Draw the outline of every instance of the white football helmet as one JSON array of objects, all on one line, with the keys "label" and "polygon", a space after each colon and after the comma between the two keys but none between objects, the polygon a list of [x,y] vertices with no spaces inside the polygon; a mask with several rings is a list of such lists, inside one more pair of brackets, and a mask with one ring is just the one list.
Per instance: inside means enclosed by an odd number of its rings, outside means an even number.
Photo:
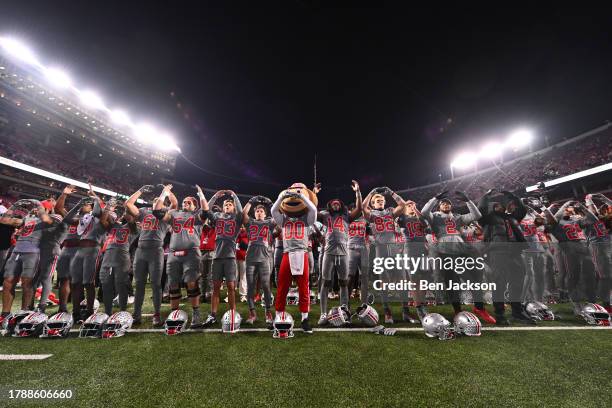
[{"label": "white football helmet", "polygon": [[425,332],[428,337],[435,337],[441,340],[453,339],[455,336],[454,330],[451,325],[449,321],[441,315],[437,313],[429,313],[422,319],[422,326]]},{"label": "white football helmet", "polygon": [[525,306],[525,313],[530,317],[535,320],[547,320],[549,321],[554,320],[555,317],[554,314],[544,303],[536,301],[528,302]]},{"label": "white football helmet", "polygon": [[350,322],[350,318],[347,307],[344,305],[332,308],[327,315],[328,321],[332,326],[337,327],[342,327]]},{"label": "white football helmet", "polygon": [[582,306],[580,314],[588,324],[592,325],[607,326],[611,326],[611,319],[610,315],[605,308],[598,304],[594,303],[587,303]]},{"label": "white football helmet", "polygon": [[298,305],[299,301],[299,293],[297,288],[290,288],[288,294],[287,293],[286,304],[289,305]]},{"label": "white football helmet", "polygon": [[102,329],[101,338],[107,338],[120,337],[125,335],[126,333],[131,327],[133,323],[133,317],[129,312],[125,311],[120,311],[110,316],[107,321],[103,324]]},{"label": "white football helmet", "polygon": [[108,320],[109,316],[105,313],[99,312],[100,313],[95,313],[86,319],[81,326],[79,333],[79,338],[85,338],[87,337],[92,338],[96,338],[101,337],[101,334],[104,323]]},{"label": "white football helmet", "polygon": [[73,325],[73,318],[71,314],[66,312],[60,312],[48,318],[44,325],[42,334],[39,336],[42,338],[48,338],[59,337],[64,338],[69,336],[69,333]]},{"label": "white football helmet", "polygon": [[30,311],[21,310],[14,314],[11,313],[7,316],[2,319],[0,329],[0,333],[4,336],[9,336],[13,334],[16,325],[24,318],[29,315]]},{"label": "white football helmet", "polygon": [[232,334],[238,332],[240,328],[241,321],[241,317],[239,313],[233,309],[229,309],[231,310],[226,311],[222,318],[221,324],[223,333],[228,333]]},{"label": "white football helmet", "polygon": [[317,304],[317,294],[313,291],[315,290],[310,290],[310,304]]},{"label": "white football helmet", "polygon": [[188,316],[186,312],[182,310],[177,309],[172,311],[168,316],[164,323],[164,329],[166,335],[175,335],[179,334],[185,330],[188,320]]},{"label": "white football helmet", "polygon": [[468,336],[481,336],[481,323],[477,317],[473,314],[467,311],[463,311],[456,314],[454,318],[454,329],[456,333],[461,334]]},{"label": "white football helmet", "polygon": [[15,326],[14,330],[13,337],[38,337],[42,333],[44,325],[48,318],[47,315],[41,312],[29,312],[26,316],[21,319]]},{"label": "white football helmet", "polygon": [[[87,301],[88,300],[84,299],[80,302],[80,317],[81,315],[83,319],[85,316],[90,317],[88,316],[87,305]],[[99,303],[98,299],[94,299],[93,310],[94,314],[98,312],[100,305],[100,301]]]},{"label": "white football helmet", "polygon": [[283,311],[277,313],[274,320],[273,325],[273,338],[281,338],[285,339],[294,337],[293,329],[294,325],[294,321],[292,317],[289,313]]},{"label": "white football helmet", "polygon": [[373,327],[378,325],[379,320],[379,316],[376,310],[371,306],[364,303],[356,310],[359,321],[366,326]]}]

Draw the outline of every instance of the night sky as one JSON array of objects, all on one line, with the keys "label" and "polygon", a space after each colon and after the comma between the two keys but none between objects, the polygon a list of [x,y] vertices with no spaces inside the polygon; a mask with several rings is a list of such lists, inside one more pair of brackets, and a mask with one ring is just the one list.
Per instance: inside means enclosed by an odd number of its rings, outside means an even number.
[{"label": "night sky", "polygon": [[176,179],[213,188],[232,188],[238,192],[274,195],[293,180],[312,184],[314,154],[318,157],[318,179],[324,184],[323,199],[336,195],[350,196],[350,179],[360,180],[364,190],[381,185],[401,189],[437,180],[457,151],[504,135],[516,126],[527,126],[535,130],[538,143],[570,137],[599,125],[612,117],[612,71],[611,34],[612,20],[606,10],[550,7],[539,10],[517,4],[514,9],[450,8],[425,9],[397,8],[399,1],[377,8],[334,8],[303,0],[275,2],[230,3],[134,2],[128,6],[108,1],[97,7],[82,2],[15,2],[0,6],[0,32],[21,38],[35,49],[43,63],[64,65],[80,88],[96,88],[110,107],[124,107],[135,120],[149,120],[173,132],[186,157],[213,174],[201,172],[179,157]]}]

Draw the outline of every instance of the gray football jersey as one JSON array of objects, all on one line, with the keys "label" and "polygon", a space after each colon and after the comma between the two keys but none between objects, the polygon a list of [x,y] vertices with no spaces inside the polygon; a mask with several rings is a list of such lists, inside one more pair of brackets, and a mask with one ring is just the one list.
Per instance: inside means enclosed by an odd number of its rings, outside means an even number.
[{"label": "gray football jersey", "polygon": [[320,217],[319,221],[327,226],[327,230],[325,236],[325,240],[326,244],[325,248],[325,252],[330,255],[346,255],[347,251],[349,226],[349,215],[344,213],[331,214],[327,211],[320,212]]},{"label": "gray football jersey", "polygon": [[66,233],[63,238],[64,241],[78,241],[80,240],[80,236],[78,235],[77,228],[78,224],[68,224]]},{"label": "gray football jersey", "polygon": [[96,241],[99,245],[105,240],[106,231],[100,222],[99,218],[94,216],[83,232],[80,237],[81,240],[87,240]]},{"label": "gray football jersey", "polygon": [[528,251],[535,252],[541,252],[545,249],[542,246],[538,233],[538,226],[535,225],[533,216],[527,215],[521,220],[520,224],[521,230],[526,241],[528,245]]},{"label": "gray football jersey", "polygon": [[307,251],[309,242],[308,231],[308,214],[297,217],[290,217],[283,213],[282,233],[283,239],[283,252]]},{"label": "gray football jersey", "polygon": [[23,219],[23,223],[19,231],[16,244],[14,248],[14,252],[31,253],[38,253],[43,230],[46,225],[41,220],[41,219],[35,216],[27,216]]},{"label": "gray football jersey", "polygon": [[107,250],[110,249],[118,249],[125,253],[129,253],[129,249],[132,242],[133,242],[137,235],[132,232],[128,224],[121,224],[114,222],[111,226],[108,232],[107,237],[105,244]]},{"label": "gray football jersey", "polygon": [[554,235],[559,239],[560,242],[569,242],[567,241],[577,242],[586,241],[586,237],[584,233],[583,226],[583,220],[578,219],[574,217],[570,217],[572,218],[566,219],[562,218],[558,223],[558,227],[559,233]]},{"label": "gray football jersey", "polygon": [[221,212],[211,212],[209,211],[207,215],[215,229],[216,236],[215,245],[215,259],[222,258],[236,258],[236,241],[240,231],[240,221],[242,217],[242,214],[228,214]]},{"label": "gray football jersey", "polygon": [[180,210],[176,210],[171,213],[171,224],[172,232],[170,242],[170,250],[174,251],[191,250],[189,249],[199,248],[202,228],[202,222],[200,217],[201,209],[193,212]]},{"label": "gray football jersey", "polygon": [[349,224],[349,231],[348,244],[349,248],[361,248],[365,247],[366,242],[367,228],[367,223],[364,218],[360,217]]},{"label": "gray football jersey", "polygon": [[586,234],[588,242],[610,242],[610,235],[608,230],[604,222],[598,219],[596,222],[590,223],[586,225]]},{"label": "gray football jersey", "polygon": [[398,217],[398,223],[402,231],[404,238],[406,242],[425,242],[425,225],[418,217],[414,217],[403,214]]},{"label": "gray football jersey", "polygon": [[391,244],[396,242],[395,225],[393,213],[393,208],[386,208],[388,209],[379,210],[373,209],[371,210],[369,220],[375,242],[375,244]]},{"label": "gray football jersey", "polygon": [[170,228],[169,223],[159,219],[153,215],[153,211],[152,208],[141,208],[139,211],[138,221],[140,222],[140,231],[139,242],[144,241],[150,241],[163,242],[164,239]]},{"label": "gray football jersey", "polygon": [[61,242],[64,240],[68,229],[68,224],[61,222],[54,221],[51,227],[43,229],[42,237],[40,243],[40,248],[42,249],[52,251],[50,252],[57,255],[61,252],[60,247]]},{"label": "gray football jersey", "polygon": [[270,253],[269,250],[272,232],[274,228],[274,221],[271,219],[260,220],[250,219],[246,226],[248,240],[249,242],[246,254],[246,260],[250,262],[264,262],[269,260]]}]

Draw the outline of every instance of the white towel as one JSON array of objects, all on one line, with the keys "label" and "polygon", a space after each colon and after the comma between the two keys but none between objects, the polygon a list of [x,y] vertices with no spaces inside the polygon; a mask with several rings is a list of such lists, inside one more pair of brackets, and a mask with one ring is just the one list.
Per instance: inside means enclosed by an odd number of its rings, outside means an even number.
[{"label": "white towel", "polygon": [[288,252],[290,266],[292,275],[297,276],[303,274],[304,270],[304,256],[305,252],[298,250],[299,251]]}]

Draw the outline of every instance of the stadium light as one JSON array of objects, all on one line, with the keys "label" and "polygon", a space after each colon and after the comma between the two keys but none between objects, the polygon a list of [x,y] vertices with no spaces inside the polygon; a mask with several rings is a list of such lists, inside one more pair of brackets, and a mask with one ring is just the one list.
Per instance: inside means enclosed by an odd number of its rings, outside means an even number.
[{"label": "stadium light", "polygon": [[146,123],[135,125],[134,129],[134,133],[138,140],[146,144],[148,144],[156,141],[159,136],[155,127],[151,125]]},{"label": "stadium light", "polygon": [[501,155],[503,150],[503,145],[498,142],[489,142],[482,147],[479,153],[479,157],[493,160]]},{"label": "stadium light", "polygon": [[132,123],[127,113],[121,110],[112,110],[110,114],[111,119],[114,123],[127,126],[132,124]]},{"label": "stadium light", "polygon": [[451,168],[463,169],[474,166],[476,162],[476,157],[474,154],[468,153],[463,153],[459,155],[451,162]]},{"label": "stadium light", "polygon": [[528,145],[532,142],[533,134],[531,130],[525,129],[519,129],[510,134],[508,138],[505,143],[505,146],[509,147],[516,150]]},{"label": "stadium light", "polygon": [[32,51],[24,44],[16,39],[4,37],[0,37],[0,44],[4,50],[12,56],[22,61],[32,65],[40,65],[36,57]]},{"label": "stadium light", "polygon": [[83,104],[84,104],[92,108],[99,109],[103,109],[105,108],[104,104],[102,100],[95,92],[91,91],[87,91],[81,92],[79,96]]},{"label": "stadium light", "polygon": [[49,81],[52,86],[63,89],[70,87],[72,84],[72,82],[68,75],[63,71],[57,68],[49,68],[44,70],[45,75]]}]

